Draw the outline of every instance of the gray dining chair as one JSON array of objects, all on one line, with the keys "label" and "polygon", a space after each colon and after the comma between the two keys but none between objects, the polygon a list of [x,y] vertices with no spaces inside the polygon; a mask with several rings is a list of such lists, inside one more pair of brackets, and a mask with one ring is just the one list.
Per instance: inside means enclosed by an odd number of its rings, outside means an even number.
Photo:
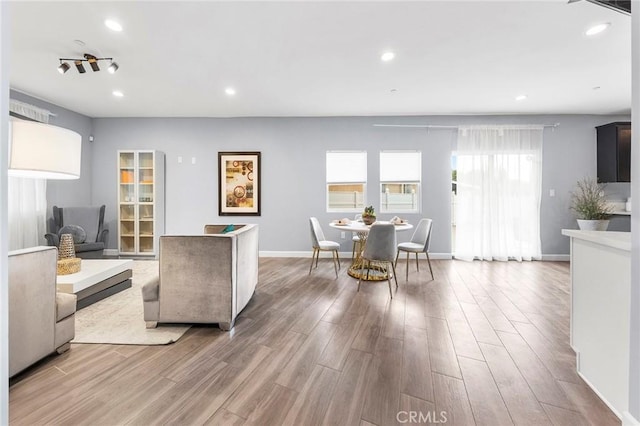
[{"label": "gray dining chair", "polygon": [[409,259],[410,253],[415,253],[417,270],[419,272],[418,254],[424,252],[426,255],[432,279],[434,279],[432,268],[430,261],[429,252],[430,239],[432,227],[432,219],[425,218],[421,219],[412,236],[410,242],[406,242],[398,244],[395,262],[397,265],[398,257],[401,250],[407,253],[406,274],[406,279],[408,282]]},{"label": "gray dining chair", "polygon": [[[395,271],[394,258],[394,254],[397,245],[395,225],[391,224],[373,224],[370,230],[366,241],[362,255],[364,262],[364,268],[370,269],[372,261],[388,264],[386,271],[388,280],[390,296],[393,298],[391,282],[391,272],[392,270],[397,289],[398,285]],[[358,284],[358,292],[360,288],[361,280],[359,277]]]},{"label": "gray dining chair", "polygon": [[310,226],[313,251],[311,264],[309,274],[310,275],[313,268],[314,258],[316,267],[317,268],[320,251],[331,251],[336,275],[336,279],[338,276],[338,270],[340,267],[340,262],[338,254],[338,251],[340,247],[339,243],[332,241],[326,240],[324,234],[317,218],[311,216],[310,221]]}]

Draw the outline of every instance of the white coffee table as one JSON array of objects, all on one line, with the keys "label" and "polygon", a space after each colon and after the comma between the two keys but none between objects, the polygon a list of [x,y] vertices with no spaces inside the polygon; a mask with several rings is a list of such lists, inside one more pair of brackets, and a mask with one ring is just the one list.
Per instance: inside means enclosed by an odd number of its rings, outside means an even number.
[{"label": "white coffee table", "polygon": [[57,276],[57,290],[61,292],[76,294],[78,299],[77,302],[77,309],[81,309],[100,300],[125,289],[131,287],[131,283],[133,260],[129,259],[83,259],[81,263],[81,270],[77,273]]}]

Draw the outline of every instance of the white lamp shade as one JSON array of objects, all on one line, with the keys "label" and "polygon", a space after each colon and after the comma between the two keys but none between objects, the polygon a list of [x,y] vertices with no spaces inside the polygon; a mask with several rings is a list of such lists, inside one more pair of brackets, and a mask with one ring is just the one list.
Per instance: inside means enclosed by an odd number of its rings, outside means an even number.
[{"label": "white lamp shade", "polygon": [[80,178],[81,162],[81,136],[76,132],[59,127],[37,122],[15,120],[10,122],[10,145],[9,168],[8,172],[10,176],[53,179],[76,179]]}]

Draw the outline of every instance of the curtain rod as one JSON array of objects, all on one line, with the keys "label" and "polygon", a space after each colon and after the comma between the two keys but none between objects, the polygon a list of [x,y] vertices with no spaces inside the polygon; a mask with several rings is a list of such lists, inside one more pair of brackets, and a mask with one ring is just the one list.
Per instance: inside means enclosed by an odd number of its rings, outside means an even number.
[{"label": "curtain rod", "polygon": [[[408,124],[373,124],[374,127],[394,127],[417,128],[448,128],[457,129],[463,125],[430,125]],[[560,123],[555,123],[553,124],[542,124],[539,126],[553,128],[559,127]],[[517,126],[520,124],[504,124],[507,126]],[[526,124],[522,124],[522,126],[531,126]],[[492,125],[495,126],[501,126],[499,125]]]}]

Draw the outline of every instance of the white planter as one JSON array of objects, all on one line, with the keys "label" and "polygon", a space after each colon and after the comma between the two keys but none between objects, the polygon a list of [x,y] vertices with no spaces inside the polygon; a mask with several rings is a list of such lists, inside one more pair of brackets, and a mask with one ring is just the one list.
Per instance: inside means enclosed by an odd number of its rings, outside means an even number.
[{"label": "white planter", "polygon": [[580,231],[581,230],[606,231],[609,224],[609,220],[582,220],[579,219],[577,220]]}]

